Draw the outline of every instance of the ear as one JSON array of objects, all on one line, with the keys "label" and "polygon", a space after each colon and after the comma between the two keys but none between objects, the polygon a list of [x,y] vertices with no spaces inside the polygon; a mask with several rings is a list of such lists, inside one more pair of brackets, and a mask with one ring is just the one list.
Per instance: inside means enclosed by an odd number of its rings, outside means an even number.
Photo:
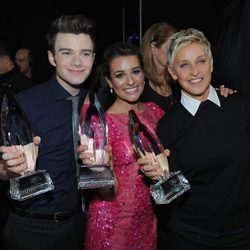
[{"label": "ear", "polygon": [[151,46],[151,48],[152,54],[155,55],[157,51],[157,48],[156,47],[152,42],[150,46]]},{"label": "ear", "polygon": [[213,59],[211,59],[211,74],[213,71]]},{"label": "ear", "polygon": [[113,85],[111,81],[105,76],[105,79],[108,84],[110,88],[113,88]]},{"label": "ear", "polygon": [[93,64],[94,62],[96,57],[96,53],[93,53],[92,60]]},{"label": "ear", "polygon": [[176,74],[174,69],[169,65],[168,66],[168,71],[171,76],[174,80],[177,80],[178,78]]},{"label": "ear", "polygon": [[56,67],[56,64],[54,54],[50,51],[48,51],[48,59],[50,63],[52,66]]}]

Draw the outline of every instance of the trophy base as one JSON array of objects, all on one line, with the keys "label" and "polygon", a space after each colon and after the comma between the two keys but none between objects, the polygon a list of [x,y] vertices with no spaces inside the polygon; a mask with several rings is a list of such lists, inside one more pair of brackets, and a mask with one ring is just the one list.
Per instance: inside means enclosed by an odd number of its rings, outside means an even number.
[{"label": "trophy base", "polygon": [[15,178],[10,179],[10,188],[9,192],[10,196],[11,199],[21,201],[29,199],[37,196],[41,194],[45,193],[54,189],[54,186],[52,181],[49,175],[46,171],[47,170],[36,170],[38,171],[33,171],[25,173],[25,175]]},{"label": "trophy base", "polygon": [[91,189],[100,188],[111,187],[115,185],[115,179],[113,171],[110,164],[105,164],[103,165],[85,165],[80,167],[80,175],[78,181],[78,189]]},{"label": "trophy base", "polygon": [[150,191],[153,198],[156,204],[168,204],[177,198],[185,192],[190,189],[190,185],[187,180],[181,173],[180,171],[175,171],[177,172],[170,172],[170,174],[161,180],[154,184],[150,186]]}]

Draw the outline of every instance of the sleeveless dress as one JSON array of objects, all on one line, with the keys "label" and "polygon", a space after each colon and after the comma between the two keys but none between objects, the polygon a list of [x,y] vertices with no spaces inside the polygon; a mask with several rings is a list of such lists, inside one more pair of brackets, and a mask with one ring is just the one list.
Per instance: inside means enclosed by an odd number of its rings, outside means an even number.
[{"label": "sleeveless dress", "polygon": [[[137,162],[132,146],[129,133],[129,121],[128,114],[116,114],[106,113],[106,117],[108,126],[108,139],[109,143],[112,147],[114,170],[118,185],[117,193],[114,199],[110,201],[102,199],[98,194],[90,201],[87,222],[85,246],[85,250],[111,250],[115,249],[124,250],[135,250],[139,249],[146,250],[152,250],[156,249],[156,233],[157,223],[153,208],[151,195],[149,189],[149,185],[146,184],[144,175],[140,172],[140,166]],[[157,122],[165,113],[156,104],[150,103],[145,103],[146,107],[145,111],[137,114],[140,120],[151,130],[155,131]]]}]

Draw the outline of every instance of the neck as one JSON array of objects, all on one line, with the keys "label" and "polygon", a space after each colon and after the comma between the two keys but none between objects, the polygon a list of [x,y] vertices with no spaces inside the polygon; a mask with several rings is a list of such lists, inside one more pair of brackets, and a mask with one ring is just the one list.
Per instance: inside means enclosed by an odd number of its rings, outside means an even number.
[{"label": "neck", "polygon": [[165,81],[160,83],[162,84],[158,85],[153,84],[150,80],[149,83],[150,87],[158,94],[162,96],[170,96],[172,94],[172,90],[169,84],[164,80]]},{"label": "neck", "polygon": [[80,89],[82,85],[80,84],[75,85],[65,81],[62,79],[57,75],[56,77],[59,84],[69,93],[73,96],[76,96],[80,91]]},{"label": "neck", "polygon": [[108,112],[116,114],[123,114],[128,113],[128,111],[132,109],[136,111],[137,112],[143,112],[145,110],[145,106],[142,102],[130,103],[124,102],[120,100],[117,99],[113,104],[108,110]]},{"label": "neck", "polygon": [[157,75],[159,78],[160,79],[164,78],[166,70],[167,69],[165,65],[163,65],[156,61],[156,65],[155,66],[157,67],[155,67]]},{"label": "neck", "polygon": [[25,74],[27,77],[31,79],[32,77],[32,71],[29,69]]}]

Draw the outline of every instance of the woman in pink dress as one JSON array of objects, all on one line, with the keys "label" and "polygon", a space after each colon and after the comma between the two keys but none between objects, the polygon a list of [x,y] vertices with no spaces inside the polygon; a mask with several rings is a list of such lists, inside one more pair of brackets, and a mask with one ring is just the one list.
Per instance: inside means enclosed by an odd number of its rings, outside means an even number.
[{"label": "woman in pink dress", "polygon": [[139,99],[144,87],[144,75],[142,67],[142,60],[141,55],[138,49],[130,44],[122,43],[117,43],[112,45],[105,50],[104,57],[103,72],[112,92],[116,95],[116,99],[114,103],[106,112],[106,118],[108,126],[108,144],[112,146],[113,165],[117,183],[113,197],[103,197],[103,190],[96,191],[90,202],[88,213],[86,236],[85,250],[109,250],[113,249],[126,250],[133,249],[152,250],[156,249],[156,233],[157,221],[153,209],[152,200],[146,178],[140,170],[141,166],[137,163],[137,159],[135,155],[129,133],[129,125],[128,111],[134,109],[142,122],[150,129],[155,131],[157,122],[165,113],[155,104],[151,103],[141,103]]}]

